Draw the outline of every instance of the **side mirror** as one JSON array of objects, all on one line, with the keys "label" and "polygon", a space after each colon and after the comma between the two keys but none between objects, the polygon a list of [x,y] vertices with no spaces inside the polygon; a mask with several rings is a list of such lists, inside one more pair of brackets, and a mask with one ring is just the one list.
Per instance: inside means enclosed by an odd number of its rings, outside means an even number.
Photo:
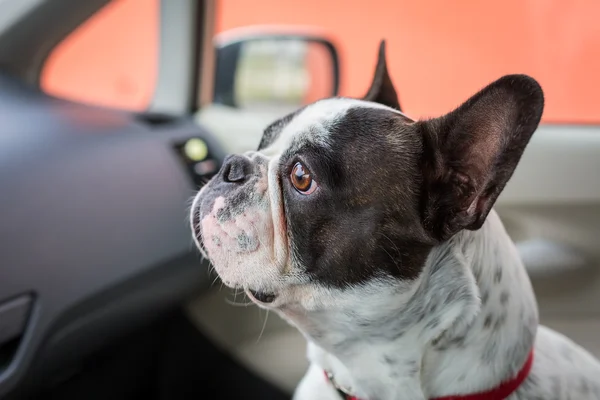
[{"label": "side mirror", "polygon": [[283,112],[291,111],[320,99],[337,96],[339,87],[339,59],[335,46],[328,40],[318,35],[302,33],[268,33],[265,29],[251,30],[245,29],[226,33],[216,38],[216,68],[213,103],[248,110],[275,110]]}]

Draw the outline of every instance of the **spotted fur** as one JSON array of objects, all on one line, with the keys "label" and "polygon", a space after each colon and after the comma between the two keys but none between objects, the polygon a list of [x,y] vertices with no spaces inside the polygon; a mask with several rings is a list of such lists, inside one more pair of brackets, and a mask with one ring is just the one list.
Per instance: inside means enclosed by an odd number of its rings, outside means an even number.
[{"label": "spotted fur", "polygon": [[[295,400],[338,399],[338,395],[323,378],[322,369],[334,374],[336,382],[360,398],[371,400],[423,400],[435,397],[470,393],[491,389],[520,370],[532,348],[536,349],[532,373],[511,399],[600,399],[600,367],[597,361],[565,337],[538,325],[538,311],[531,285],[516,250],[492,207],[514,170],[541,117],[544,99],[540,86],[530,77],[514,75],[499,79],[444,117],[416,122],[402,114],[381,52],[374,82],[365,100],[339,98],[320,100],[268,126],[257,151],[228,157],[218,175],[199,192],[192,208],[192,226],[196,243],[205,251],[226,286],[243,289],[257,305],[275,311],[306,336],[311,367],[295,392]],[[315,193],[305,196],[293,188],[289,175],[297,162],[304,164],[319,185]]]}]

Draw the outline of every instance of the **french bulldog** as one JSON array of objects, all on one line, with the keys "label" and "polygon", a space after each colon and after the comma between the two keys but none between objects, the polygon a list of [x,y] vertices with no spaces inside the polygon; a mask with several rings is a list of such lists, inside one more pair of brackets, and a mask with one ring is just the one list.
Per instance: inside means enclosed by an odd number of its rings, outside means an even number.
[{"label": "french bulldog", "polygon": [[277,313],[300,331],[307,340],[310,367],[294,393],[295,400],[361,399],[365,400],[484,399],[600,399],[600,363],[568,338],[538,324],[537,304],[528,275],[493,206],[514,171],[541,118],[544,105],[543,90],[533,78],[523,75],[507,75],[488,85],[450,113],[437,118],[416,121],[403,114],[385,61],[385,42],[381,43],[374,79],[366,96],[361,99],[339,97],[319,100],[267,126],[257,150],[227,157],[219,173],[197,193],[191,211],[191,225],[196,245],[210,261],[226,286],[243,290],[256,305]]}]

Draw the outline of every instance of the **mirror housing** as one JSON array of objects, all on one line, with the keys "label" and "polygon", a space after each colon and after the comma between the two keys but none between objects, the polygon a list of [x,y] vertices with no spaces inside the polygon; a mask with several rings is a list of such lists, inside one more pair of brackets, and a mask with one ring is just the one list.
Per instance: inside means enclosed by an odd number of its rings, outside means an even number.
[{"label": "mirror housing", "polygon": [[291,111],[320,99],[338,95],[340,78],[338,53],[334,44],[323,35],[317,33],[315,29],[262,27],[250,27],[231,30],[217,36],[215,40],[216,54],[216,65],[213,98],[213,103],[241,109],[255,110],[279,108],[283,111]]}]

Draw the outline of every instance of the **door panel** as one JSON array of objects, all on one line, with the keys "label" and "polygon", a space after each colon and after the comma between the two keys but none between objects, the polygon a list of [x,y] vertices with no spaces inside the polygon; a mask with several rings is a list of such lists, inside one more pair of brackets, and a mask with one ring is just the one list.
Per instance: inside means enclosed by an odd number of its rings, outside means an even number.
[{"label": "door panel", "polygon": [[503,220],[509,234],[521,249],[524,262],[529,271],[539,304],[541,322],[568,336],[600,357],[600,339],[597,334],[600,329],[600,227],[600,128],[596,126],[579,127],[543,126],[536,132],[515,173],[498,202],[496,209]]}]

